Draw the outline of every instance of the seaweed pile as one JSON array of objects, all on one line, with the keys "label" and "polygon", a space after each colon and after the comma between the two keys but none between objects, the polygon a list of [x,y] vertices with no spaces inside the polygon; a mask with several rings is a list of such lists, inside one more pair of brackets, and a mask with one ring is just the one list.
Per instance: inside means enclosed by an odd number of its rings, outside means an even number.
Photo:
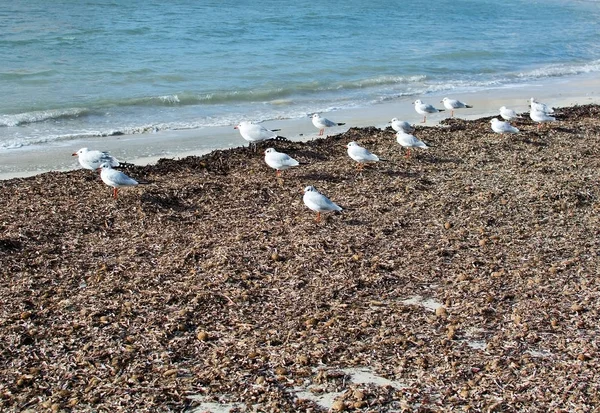
[{"label": "seaweed pile", "polygon": [[[600,405],[599,319],[600,285],[600,107],[591,105],[558,109],[558,120],[538,130],[531,121],[518,121],[519,135],[497,135],[490,130],[489,117],[471,121],[450,118],[437,127],[418,127],[415,135],[432,146],[405,158],[392,129],[352,128],[342,134],[312,141],[267,143],[307,164],[284,172],[280,180],[264,163],[261,151],[239,148],[178,160],[163,159],[153,166],[127,166],[128,175],[152,184],[123,190],[116,201],[97,175],[85,169],[0,182],[0,411],[184,411],[199,403],[189,396],[201,395],[207,400],[241,403],[242,411],[289,412],[328,410],[313,401],[299,397],[290,389],[310,383],[314,391],[339,391],[331,411],[591,411]],[[320,224],[302,202],[302,189],[311,184],[345,209],[341,214],[327,214]],[[368,366],[381,376],[404,383],[402,388],[348,382],[343,369]],[[343,145],[354,140],[387,160],[358,172]],[[423,299],[437,304],[422,306]]]}]

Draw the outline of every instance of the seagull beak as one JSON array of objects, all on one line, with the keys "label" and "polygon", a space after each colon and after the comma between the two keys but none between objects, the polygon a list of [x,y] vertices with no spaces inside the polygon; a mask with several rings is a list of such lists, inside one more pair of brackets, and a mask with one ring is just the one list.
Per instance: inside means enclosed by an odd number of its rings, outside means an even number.
[{"label": "seagull beak", "polygon": [[238,129],[238,126],[234,126],[234,129]]},{"label": "seagull beak", "polygon": [[72,156],[77,156],[78,154],[77,153],[73,153]]}]

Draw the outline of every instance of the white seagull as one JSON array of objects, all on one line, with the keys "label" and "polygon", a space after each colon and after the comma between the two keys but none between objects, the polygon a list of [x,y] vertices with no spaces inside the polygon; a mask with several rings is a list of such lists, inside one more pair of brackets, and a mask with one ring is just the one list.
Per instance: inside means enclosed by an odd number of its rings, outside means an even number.
[{"label": "white seagull", "polygon": [[357,170],[362,170],[366,163],[371,163],[380,161],[380,158],[365,148],[360,146],[357,142],[352,141],[347,144],[347,152],[350,158],[358,162]]},{"label": "white seagull", "polygon": [[233,128],[239,130],[241,135],[246,141],[250,142],[250,146],[255,145],[259,142],[266,140],[279,138],[276,132],[268,129],[261,125],[248,121],[243,121],[238,124]]},{"label": "white seagull", "polygon": [[115,167],[119,165],[119,161],[107,152],[103,152],[96,150],[88,150],[88,148],[82,148],[76,152],[71,155],[74,156],[78,156],[78,160],[81,166],[86,169],[92,170],[96,170],[104,163],[108,163],[111,167]]},{"label": "white seagull", "polygon": [[99,168],[101,169],[100,176],[103,182],[107,185],[113,187],[113,198],[117,199],[118,188],[128,186],[135,186],[141,183],[131,178],[122,172],[113,169],[109,163],[102,163]]},{"label": "white seagull", "polygon": [[554,121],[557,119],[555,117],[551,116],[545,112],[537,110],[532,109],[530,112],[530,117],[533,121],[537,123],[537,130],[539,131],[540,128],[542,123]]},{"label": "white seagull", "polygon": [[325,196],[318,192],[316,188],[312,186],[307,186],[304,190],[304,194],[303,199],[304,203],[307,207],[313,211],[317,212],[316,222],[320,222],[321,218],[321,212],[338,211],[342,211],[342,208],[333,202]]},{"label": "white seagull", "polygon": [[429,104],[424,103],[420,100],[417,100],[413,102],[415,110],[418,114],[420,114],[424,116],[423,121],[420,123],[425,123],[427,114],[437,113],[445,110],[443,109],[438,109],[433,106]]},{"label": "white seagull", "polygon": [[509,133],[518,133],[519,129],[513,126],[508,122],[501,121],[497,118],[493,118],[490,122],[491,122],[491,127],[493,131],[500,134]]},{"label": "white seagull", "polygon": [[450,99],[446,97],[444,97],[441,102],[442,103],[443,103],[445,108],[449,110],[451,110],[451,117],[455,116],[454,115],[454,111],[455,109],[466,108],[472,108],[472,106],[465,103],[461,101],[454,99]]},{"label": "white seagull", "polygon": [[530,104],[531,110],[534,110],[539,112],[543,112],[547,114],[552,114],[554,113],[554,109],[547,106],[546,104],[538,102],[534,97],[530,98]]},{"label": "white seagull", "polygon": [[334,122],[326,118],[321,117],[318,113],[316,113],[311,116],[313,125],[317,128],[320,129],[319,134],[319,136],[323,135],[325,128],[345,125],[345,123],[340,123]]},{"label": "white seagull", "polygon": [[401,132],[396,133],[396,139],[399,144],[403,147],[407,148],[407,152],[405,156],[407,159],[410,155],[410,148],[420,148],[427,149],[428,147],[426,144],[414,136],[414,135]]},{"label": "white seagull", "polygon": [[389,123],[391,123],[392,128],[397,132],[404,131],[402,132],[409,133],[413,133],[415,130],[414,126],[409,123],[409,122],[405,121],[401,121],[397,118],[393,118]]},{"label": "white seagull", "polygon": [[276,175],[279,176],[282,171],[301,164],[299,162],[288,155],[284,153],[276,151],[274,148],[269,148],[265,150],[265,161],[268,166],[276,170]]},{"label": "white seagull", "polygon": [[521,118],[514,110],[510,109],[505,106],[501,106],[499,110],[500,116],[507,121],[518,118]]}]

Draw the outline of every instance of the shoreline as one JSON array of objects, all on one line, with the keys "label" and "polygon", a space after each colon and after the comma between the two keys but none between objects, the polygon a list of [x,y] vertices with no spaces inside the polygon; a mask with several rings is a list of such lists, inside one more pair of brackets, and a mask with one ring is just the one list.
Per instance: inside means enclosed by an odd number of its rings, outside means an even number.
[{"label": "shoreline", "polygon": [[[52,171],[62,172],[79,169],[79,164],[71,154],[82,147],[109,151],[119,160],[141,166],[153,164],[162,158],[177,159],[192,155],[199,156],[215,151],[249,145],[231,125],[199,129],[161,131],[154,134],[124,135],[111,137],[101,137],[76,141],[58,142],[45,146],[34,146],[8,150],[0,152],[0,180],[28,177]],[[384,129],[391,118],[395,117],[423,126],[435,126],[450,116],[447,111],[430,116],[425,124],[420,123],[420,116],[413,110],[412,101],[419,98],[439,108],[444,108],[440,101],[445,95],[471,104],[474,108],[455,111],[455,118],[471,120],[496,115],[499,107],[505,105],[514,109],[519,113],[528,112],[528,100],[531,96],[553,107],[567,107],[600,102],[600,81],[594,73],[589,73],[500,88],[452,93],[447,91],[430,95],[403,97],[393,101],[380,103],[369,106],[326,112],[324,116],[346,125],[326,130],[329,135],[342,132],[352,127],[373,126]],[[263,123],[267,128],[281,129],[281,134],[293,141],[308,141],[318,137],[317,132],[308,118],[302,118],[267,121]]]}]

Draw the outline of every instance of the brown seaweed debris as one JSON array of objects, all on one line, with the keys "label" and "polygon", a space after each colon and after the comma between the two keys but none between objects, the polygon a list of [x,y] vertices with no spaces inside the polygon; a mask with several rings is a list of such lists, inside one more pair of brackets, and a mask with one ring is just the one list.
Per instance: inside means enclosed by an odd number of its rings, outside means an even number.
[{"label": "brown seaweed debris", "polygon": [[[187,397],[196,394],[269,412],[324,411],[315,403],[298,399],[289,388],[318,379],[318,369],[369,366],[381,376],[407,384],[402,390],[372,385],[358,388],[339,377],[327,385],[342,393],[336,407],[345,411],[451,410],[492,411],[592,411],[600,404],[598,370],[600,211],[600,107],[592,105],[560,109],[561,119],[539,134],[532,122],[522,121],[520,135],[500,136],[491,132],[487,119],[468,121],[452,120],[453,128],[419,128],[419,138],[435,146],[405,160],[391,130],[350,128],[346,133],[305,143],[277,142],[272,145],[305,163],[278,181],[259,153],[240,148],[127,170],[153,184],[129,189],[117,200],[110,199],[102,182],[86,179],[86,171],[47,174],[1,182],[0,235],[0,411],[181,411],[195,403]],[[302,202],[301,189],[308,185],[316,185],[348,208],[318,225]],[[354,141],[391,160],[357,173],[341,144]],[[405,303],[413,296],[429,297],[444,305],[440,311]]]}]

